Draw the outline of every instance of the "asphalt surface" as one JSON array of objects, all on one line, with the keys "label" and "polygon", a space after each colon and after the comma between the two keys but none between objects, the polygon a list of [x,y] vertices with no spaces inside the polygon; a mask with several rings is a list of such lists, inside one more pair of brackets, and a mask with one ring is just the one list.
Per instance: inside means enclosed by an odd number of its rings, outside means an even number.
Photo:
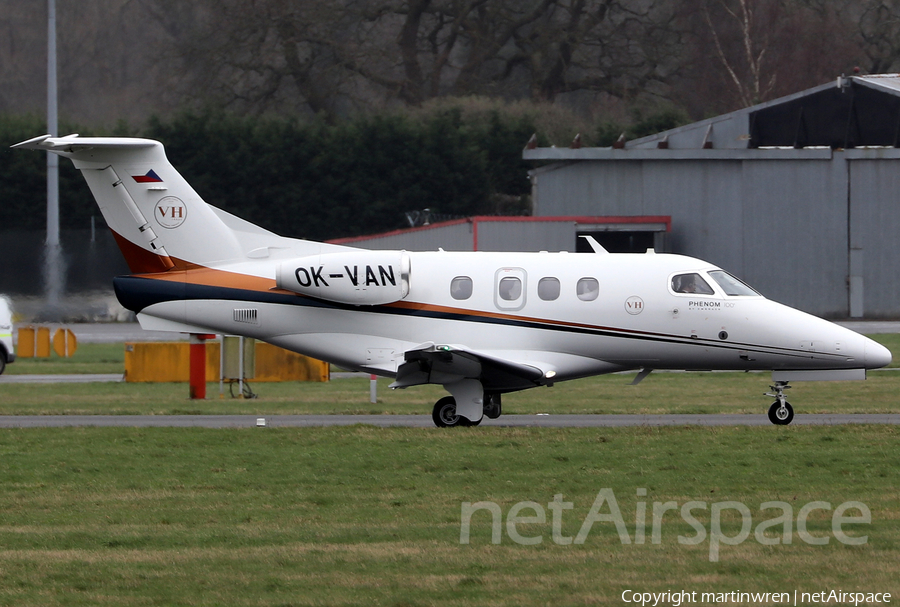
[{"label": "asphalt surface", "polygon": [[98,382],[103,383],[124,381],[124,375],[120,373],[116,374],[63,374],[41,375],[15,375],[5,374],[0,377],[0,385],[5,384],[35,384],[72,383],[89,383]]},{"label": "asphalt surface", "polygon": [[[237,428],[347,426],[361,424],[382,427],[400,427],[429,428],[434,426],[430,415],[275,415],[269,416],[235,415],[41,415],[35,416],[0,416],[0,428],[47,427],[170,427]],[[482,427],[566,427],[685,426],[772,426],[766,415],[689,414],[685,415],[515,415],[503,416],[495,420],[483,419]],[[791,425],[896,424],[900,424],[900,414],[797,414]]]}]

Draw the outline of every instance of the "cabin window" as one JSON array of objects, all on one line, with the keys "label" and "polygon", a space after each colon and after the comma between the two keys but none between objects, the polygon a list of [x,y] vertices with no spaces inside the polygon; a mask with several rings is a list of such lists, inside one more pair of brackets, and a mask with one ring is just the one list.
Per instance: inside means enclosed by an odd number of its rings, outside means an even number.
[{"label": "cabin window", "polygon": [[599,292],[599,282],[594,278],[585,277],[587,278],[581,278],[577,283],[576,290],[578,298],[583,301],[592,301],[598,298]]},{"label": "cabin window", "polygon": [[500,280],[498,291],[500,298],[505,301],[514,301],[520,298],[522,291],[522,283],[520,279],[515,277],[505,277]]},{"label": "cabin window", "polygon": [[712,271],[708,273],[713,279],[722,289],[727,296],[759,296],[760,294],[751,287],[732,275],[724,271]]},{"label": "cabin window", "polygon": [[691,294],[714,295],[714,291],[704,279],[698,273],[689,273],[674,276],[671,283],[672,289],[675,293]]},{"label": "cabin window", "polygon": [[538,295],[540,299],[547,301],[552,301],[557,299],[560,294],[560,283],[558,279],[553,277],[544,277],[546,278],[541,278],[538,284]]},{"label": "cabin window", "polygon": [[450,288],[451,298],[458,300],[464,300],[471,297],[473,290],[473,283],[471,278],[466,276],[459,276],[452,279]]}]

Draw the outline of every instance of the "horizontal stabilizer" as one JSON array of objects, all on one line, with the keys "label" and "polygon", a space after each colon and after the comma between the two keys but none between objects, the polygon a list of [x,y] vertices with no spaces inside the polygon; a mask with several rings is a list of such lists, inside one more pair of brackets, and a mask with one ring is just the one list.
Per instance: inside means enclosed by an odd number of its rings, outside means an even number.
[{"label": "horizontal stabilizer", "polygon": [[42,135],[11,146],[16,149],[27,149],[51,151],[63,155],[91,148],[120,149],[130,149],[152,147],[159,144],[153,140],[133,138],[89,137],[82,138],[75,134],[62,137],[53,137],[49,135]]}]

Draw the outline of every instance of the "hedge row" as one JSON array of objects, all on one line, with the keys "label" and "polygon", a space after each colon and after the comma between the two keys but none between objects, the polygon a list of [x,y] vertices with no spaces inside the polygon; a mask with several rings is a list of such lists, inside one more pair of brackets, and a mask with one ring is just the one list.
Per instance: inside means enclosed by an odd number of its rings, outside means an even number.
[{"label": "hedge row", "polygon": [[[114,132],[80,134],[134,134],[163,141],[170,160],[206,201],[280,234],[319,240],[388,230],[406,226],[405,212],[428,208],[434,213],[457,216],[526,212],[528,164],[521,160],[521,149],[536,128],[528,117],[505,117],[495,111],[476,120],[464,120],[462,111],[451,109],[423,117],[394,115],[365,117],[333,126],[293,121],[234,116],[212,111],[185,113],[168,120],[152,119],[139,132],[120,125]],[[0,229],[42,229],[46,223],[45,155],[11,150],[6,146],[44,132],[44,123],[38,118],[0,116],[0,141],[4,142],[0,167]],[[87,228],[91,217],[99,215],[82,177],[64,160],[60,170],[60,216],[64,228]]]}]

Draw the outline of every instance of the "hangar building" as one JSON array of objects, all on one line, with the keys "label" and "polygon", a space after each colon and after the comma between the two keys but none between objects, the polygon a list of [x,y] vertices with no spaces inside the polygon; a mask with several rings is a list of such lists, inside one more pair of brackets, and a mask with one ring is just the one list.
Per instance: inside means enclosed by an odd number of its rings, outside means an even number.
[{"label": "hangar building", "polygon": [[534,215],[663,215],[671,217],[670,247],[673,252],[700,257],[737,274],[770,298],[825,317],[900,318],[900,200],[900,74],[849,77],[793,95],[633,141],[619,142],[611,148],[533,148],[524,150],[524,159],[552,162],[532,171]]}]

